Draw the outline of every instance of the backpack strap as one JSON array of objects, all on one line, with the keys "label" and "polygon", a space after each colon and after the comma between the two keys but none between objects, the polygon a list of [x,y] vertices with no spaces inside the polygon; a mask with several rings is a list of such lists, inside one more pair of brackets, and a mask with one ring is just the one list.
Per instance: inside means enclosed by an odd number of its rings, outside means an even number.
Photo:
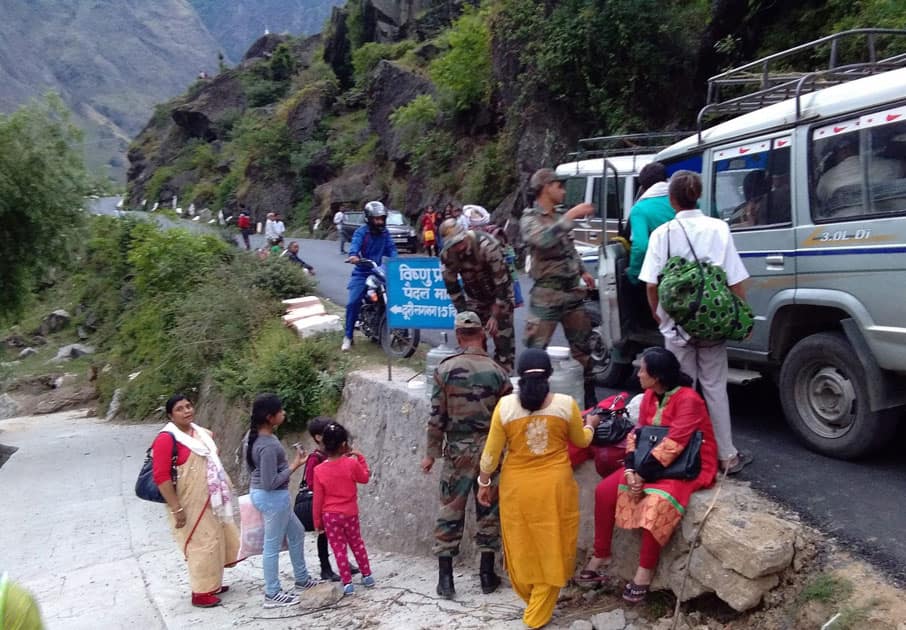
[{"label": "backpack strap", "polygon": [[171,436],[172,442],[171,470],[171,480],[175,486],[177,475],[178,446],[178,444],[173,433],[169,432],[163,432]]}]

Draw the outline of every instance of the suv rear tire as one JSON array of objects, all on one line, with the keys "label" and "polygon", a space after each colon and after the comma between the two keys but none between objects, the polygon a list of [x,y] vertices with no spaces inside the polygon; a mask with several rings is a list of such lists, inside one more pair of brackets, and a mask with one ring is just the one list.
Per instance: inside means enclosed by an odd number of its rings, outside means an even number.
[{"label": "suv rear tire", "polygon": [[781,401],[788,424],[808,448],[834,458],[853,459],[875,450],[889,440],[897,427],[890,411],[872,411],[869,406],[866,376],[849,341],[840,332],[822,332],[805,337],[794,346],[785,359],[780,374],[779,384]]},{"label": "suv rear tire", "polygon": [[592,325],[592,332],[589,342],[593,374],[596,385],[609,388],[617,388],[624,387],[633,374],[633,365],[629,363],[618,363],[612,360],[613,349],[606,347],[597,328],[602,324],[597,301],[586,303],[585,308]]}]

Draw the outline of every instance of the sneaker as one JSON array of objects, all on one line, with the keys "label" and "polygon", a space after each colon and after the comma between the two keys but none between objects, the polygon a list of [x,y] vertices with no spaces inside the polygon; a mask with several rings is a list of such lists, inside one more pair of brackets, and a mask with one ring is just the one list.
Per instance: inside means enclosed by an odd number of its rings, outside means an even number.
[{"label": "sneaker", "polygon": [[352,343],[352,339],[348,337],[344,337],[341,347],[341,351],[344,352],[348,352],[351,348]]},{"label": "sneaker", "polygon": [[372,575],[364,576],[363,575],[361,584],[367,588],[371,588],[375,586],[376,582]]},{"label": "sneaker", "polygon": [[272,596],[265,594],[264,608],[270,608],[285,607],[299,604],[300,600],[295,594],[289,593],[281,590]]},{"label": "sneaker", "polygon": [[308,590],[321,583],[317,578],[309,577],[306,581],[302,583],[296,581],[294,589],[295,593],[298,594],[304,591]]},{"label": "sneaker", "polygon": [[343,586],[343,592],[344,596],[353,595],[355,591],[354,586],[350,583]]}]

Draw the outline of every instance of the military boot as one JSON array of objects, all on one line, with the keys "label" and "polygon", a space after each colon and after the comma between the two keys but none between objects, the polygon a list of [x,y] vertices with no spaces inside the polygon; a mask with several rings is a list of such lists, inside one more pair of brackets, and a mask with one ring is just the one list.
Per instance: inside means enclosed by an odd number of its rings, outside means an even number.
[{"label": "military boot", "polygon": [[437,594],[447,599],[453,599],[455,592],[453,577],[452,561],[452,557],[438,557],[439,565],[439,579],[437,587]]},{"label": "military boot", "polygon": [[492,552],[481,552],[480,571],[479,575],[483,594],[490,594],[496,590],[500,583],[500,579],[495,572],[495,554]]}]

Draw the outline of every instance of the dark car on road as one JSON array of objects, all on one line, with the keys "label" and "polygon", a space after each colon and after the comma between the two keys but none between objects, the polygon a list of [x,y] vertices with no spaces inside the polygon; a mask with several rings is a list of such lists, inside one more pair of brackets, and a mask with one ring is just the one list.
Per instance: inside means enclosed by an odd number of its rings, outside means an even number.
[{"label": "dark car on road", "polygon": [[[398,250],[415,253],[417,249],[416,231],[401,212],[394,210],[388,210],[386,225]],[[341,228],[347,243],[351,242],[354,233],[364,222],[364,212],[345,212]]]}]

